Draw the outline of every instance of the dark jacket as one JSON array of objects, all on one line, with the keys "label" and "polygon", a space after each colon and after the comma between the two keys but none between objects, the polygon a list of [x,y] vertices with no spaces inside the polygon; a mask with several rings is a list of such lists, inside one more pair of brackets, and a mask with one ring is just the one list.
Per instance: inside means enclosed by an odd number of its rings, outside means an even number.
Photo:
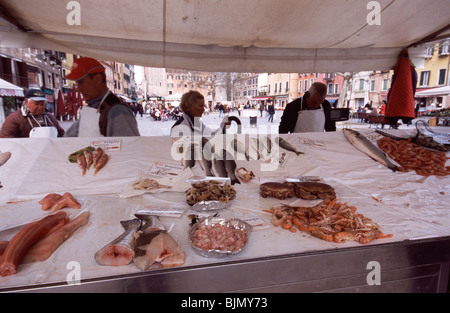
[{"label": "dark jacket", "polygon": [[[34,127],[40,127],[33,118],[28,119],[28,117],[23,115],[22,110],[19,109],[8,116],[4,122],[1,129],[0,138],[27,138],[32,128],[30,121]],[[45,113],[46,116],[50,121],[47,126],[56,126],[58,133],[58,137],[62,137],[66,131],[62,128],[59,124],[55,117],[50,113]]]},{"label": "dark jacket", "polygon": [[[297,122],[298,116],[298,112],[300,111],[302,102],[302,97],[301,97],[287,104],[283,114],[281,120],[279,127],[279,133],[293,133]],[[330,115],[331,107],[330,103],[326,100],[322,103],[322,107],[324,111],[325,117],[325,131],[336,131],[336,127],[335,122],[330,119]],[[308,110],[306,102],[304,100],[302,110]]]}]

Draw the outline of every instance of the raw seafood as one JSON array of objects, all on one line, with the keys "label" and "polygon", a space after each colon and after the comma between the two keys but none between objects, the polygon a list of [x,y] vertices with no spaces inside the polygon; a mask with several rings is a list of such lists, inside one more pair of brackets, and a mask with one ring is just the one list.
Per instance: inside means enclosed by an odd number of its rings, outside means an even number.
[{"label": "raw seafood", "polygon": [[145,178],[133,184],[133,188],[136,190],[145,190],[150,191],[148,190],[153,190],[161,188],[165,188],[170,189],[173,187],[169,186],[159,184],[156,180],[155,180],[147,178]]},{"label": "raw seafood", "polygon": [[33,245],[26,255],[23,263],[38,262],[44,261],[53,254],[53,252],[75,232],[79,228],[87,224],[91,212],[84,212],[57,230],[49,234],[44,238]]},{"label": "raw seafood", "polygon": [[82,171],[82,172],[83,177],[86,173],[87,167],[86,159],[84,155],[85,154],[79,154],[77,157],[77,163],[80,168]]},{"label": "raw seafood", "polygon": [[450,166],[445,166],[448,158],[445,152],[437,152],[418,146],[410,141],[412,139],[404,140],[394,140],[384,137],[377,141],[379,148],[400,165],[399,171],[406,172],[414,169],[418,175],[427,176],[432,175],[445,176],[450,174]]},{"label": "raw seafood", "polygon": [[255,177],[254,173],[251,171],[246,170],[244,167],[242,167],[237,170],[237,172],[239,177],[246,183],[247,183]]},{"label": "raw seafood", "polygon": [[234,150],[235,151],[240,154],[242,154],[244,155],[246,160],[249,161],[250,157],[249,158],[249,153],[247,149],[245,147],[239,140],[235,139],[233,139],[231,143],[231,145]]},{"label": "raw seafood", "polygon": [[7,241],[0,241],[0,259],[9,242]]},{"label": "raw seafood", "polygon": [[297,156],[304,153],[297,150],[292,144],[280,137],[275,138],[275,140],[276,143],[278,138],[278,143],[280,147],[286,150],[294,152]]},{"label": "raw seafood", "polygon": [[240,250],[244,247],[247,242],[247,235],[245,231],[234,227],[230,227],[216,223],[218,224],[208,225],[202,224],[193,232],[190,239],[191,239],[192,244],[201,249],[208,250],[213,250],[228,251],[232,252]]},{"label": "raw seafood", "polygon": [[92,152],[96,149],[94,147],[90,146],[88,146],[73,153],[68,156],[68,158],[69,162],[74,163],[78,162],[77,161],[77,158],[79,154],[83,154],[85,150],[86,151]]},{"label": "raw seafood", "polygon": [[395,172],[399,168],[394,164],[387,158],[385,153],[376,146],[370,142],[367,138],[356,131],[351,129],[344,128],[343,131],[344,135],[353,146],[357,149],[366,154],[376,161],[384,165],[390,169]]},{"label": "raw seafood", "polygon": [[288,183],[268,182],[260,185],[260,194],[264,199],[268,196],[277,198],[281,200],[294,196],[294,187]]},{"label": "raw seafood", "polygon": [[7,162],[11,156],[11,152],[3,152],[5,153],[0,153],[0,166],[1,166]]},{"label": "raw seafood", "polygon": [[391,234],[384,234],[381,230],[380,226],[365,216],[356,212],[357,208],[346,203],[340,203],[335,200],[325,200],[313,207],[293,207],[283,206],[269,210],[273,215],[272,222],[274,226],[282,226],[282,228],[295,232],[298,229],[320,239],[327,241],[333,241],[338,243],[342,243],[346,241],[356,241],[362,244],[367,244],[375,239],[388,238],[394,236]]},{"label": "raw seafood", "polygon": [[102,265],[111,266],[121,266],[129,264],[131,262],[134,255],[133,247],[134,233],[140,228],[141,224],[141,219],[132,219],[134,220],[121,221],[121,224],[126,231],[107,245],[95,253],[94,257],[98,264]]},{"label": "raw seafood", "polygon": [[75,209],[79,209],[81,206],[79,202],[75,199],[71,193],[67,192],[65,192],[63,196],[49,209],[53,212],[60,210],[67,207]]},{"label": "raw seafood", "polygon": [[93,153],[93,168],[95,169],[97,165],[97,164],[104,152],[102,148],[101,147],[97,147]]},{"label": "raw seafood", "polygon": [[232,156],[228,151],[224,150],[223,149],[223,154],[225,165],[226,170],[229,178],[230,178],[231,182],[231,185],[238,184],[240,184],[240,182],[235,173],[236,169],[236,163]]},{"label": "raw seafood", "polygon": [[67,222],[66,213],[64,212],[57,212],[38,221],[30,223],[21,229],[11,240],[8,244],[2,256],[0,263],[0,275],[5,276],[14,275],[17,271],[18,266],[21,264],[27,253],[32,246],[57,227],[63,225]]},{"label": "raw seafood", "polygon": [[91,151],[90,150],[86,150],[84,151],[84,155],[86,162],[86,167],[88,171],[93,163],[93,155]]},{"label": "raw seafood", "polygon": [[327,199],[332,200],[337,197],[334,188],[327,184],[318,182],[289,182],[288,184],[294,186],[294,192],[297,197],[303,199],[310,200],[323,199],[323,200]]},{"label": "raw seafood", "polygon": [[145,222],[141,227],[139,231],[135,233],[135,238],[134,254],[135,252],[134,262],[135,266],[142,270],[146,270],[151,267],[160,266],[164,268],[167,267],[180,266],[184,264],[186,256],[183,250],[179,247],[177,243],[164,229],[158,218],[151,216],[141,216]]},{"label": "raw seafood", "polygon": [[219,177],[228,177],[227,175],[225,163],[223,159],[223,158],[214,154],[212,160],[212,167],[214,175],[214,176]]},{"label": "raw seafood", "polygon": [[39,202],[42,206],[42,210],[47,210],[51,208],[54,204],[60,200],[62,196],[59,194],[53,193],[51,193],[49,194],[39,201]]},{"label": "raw seafood", "polygon": [[213,176],[212,169],[212,144],[204,137],[202,137],[202,145],[201,158],[199,158],[199,161],[200,165],[205,173],[206,176]]},{"label": "raw seafood", "polygon": [[193,205],[199,202],[204,201],[214,201],[227,202],[234,199],[236,195],[236,192],[234,188],[227,184],[220,186],[218,182],[214,181],[201,181],[203,182],[191,184],[193,186],[186,191],[186,196],[188,205]]},{"label": "raw seafood", "polygon": [[95,164],[94,166],[95,170],[94,175],[96,175],[100,170],[101,169],[105,166],[109,158],[108,154],[107,154],[103,152],[103,153],[99,159]]}]

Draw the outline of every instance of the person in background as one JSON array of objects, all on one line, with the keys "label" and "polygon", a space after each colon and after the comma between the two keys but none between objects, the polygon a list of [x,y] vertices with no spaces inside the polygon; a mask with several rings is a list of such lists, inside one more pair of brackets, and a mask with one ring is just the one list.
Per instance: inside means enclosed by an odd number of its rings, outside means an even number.
[{"label": "person in background", "polygon": [[327,87],[324,83],[316,82],[311,85],[309,90],[301,97],[287,104],[287,105],[283,113],[279,127],[279,133],[310,132],[337,131],[335,121],[332,121],[330,116],[331,106],[329,102],[325,100],[327,93]]},{"label": "person in background", "polygon": [[[180,103],[180,108],[183,113],[179,119],[174,124],[171,129],[171,137],[179,137],[195,135],[210,135],[216,133],[209,129],[202,123],[200,119],[204,113],[205,107],[205,101],[204,97],[200,92],[192,90],[184,94],[183,93]],[[222,130],[224,127],[229,125],[228,117],[226,116],[223,120],[220,127],[216,132]]]},{"label": "person in background", "polygon": [[54,115],[46,111],[45,109],[47,101],[44,92],[39,89],[29,89],[25,94],[25,100],[21,108],[8,116],[2,126],[0,134],[0,138],[21,138],[28,137],[32,138],[55,137],[62,137],[65,132],[58,122]]},{"label": "person in background", "polygon": [[274,105],[272,100],[268,100],[267,109],[269,116],[268,120],[269,122],[273,122],[273,117],[275,113],[275,110]]},{"label": "person in background", "polygon": [[93,58],[83,57],[75,60],[70,73],[65,77],[76,82],[79,90],[83,96],[88,105],[81,108],[80,115],[80,119],[73,124],[66,132],[66,137],[92,137],[103,136],[108,137],[131,136],[140,136],[136,120],[132,111],[127,104],[109,90],[106,84],[106,78],[105,69],[102,64]]}]

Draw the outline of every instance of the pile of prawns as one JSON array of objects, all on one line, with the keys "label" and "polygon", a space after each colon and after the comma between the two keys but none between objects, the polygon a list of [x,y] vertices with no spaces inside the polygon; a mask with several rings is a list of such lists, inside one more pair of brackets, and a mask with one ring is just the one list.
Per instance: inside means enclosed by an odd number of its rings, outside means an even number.
[{"label": "pile of prawns", "polygon": [[313,207],[292,207],[286,206],[274,207],[269,210],[262,210],[272,214],[272,224],[294,232],[298,229],[320,239],[330,242],[342,243],[348,241],[356,241],[362,244],[366,244],[376,239],[393,237],[393,234],[384,234],[381,230],[379,225],[363,215],[356,212],[357,208],[354,206],[350,206],[346,203],[339,203],[335,197],[332,201],[328,199]]}]

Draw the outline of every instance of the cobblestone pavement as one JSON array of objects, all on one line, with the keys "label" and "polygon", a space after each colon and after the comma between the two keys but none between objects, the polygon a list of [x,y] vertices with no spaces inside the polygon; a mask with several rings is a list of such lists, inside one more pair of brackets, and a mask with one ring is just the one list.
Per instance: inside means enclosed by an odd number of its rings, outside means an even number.
[{"label": "cobblestone pavement", "polygon": [[[240,117],[239,116],[237,112],[231,112],[229,115],[239,117],[242,122],[242,133],[277,133],[280,121],[283,111],[277,111],[274,117],[273,123],[268,122],[268,117],[264,112],[262,118],[257,110],[249,110]],[[138,115],[136,118],[141,136],[170,136],[170,130],[175,121],[171,119],[167,121],[156,121],[148,115],[144,114],[142,117]],[[346,127],[357,129],[376,129],[377,126],[366,123],[361,123],[356,118],[343,122],[337,122],[337,127],[338,131]],[[214,130],[218,128],[222,119],[217,111],[208,114],[204,114],[202,119],[206,126]],[[420,117],[413,120],[411,125],[400,124],[399,129],[415,129],[415,122],[420,119],[429,119]],[[437,132],[443,132],[450,133],[450,127],[437,126],[431,128]],[[68,129],[73,122],[69,121],[59,122],[63,128]],[[253,115],[257,116],[256,127],[250,124],[250,118],[248,117]],[[236,133],[237,129],[236,124],[233,122],[227,133]],[[388,129],[390,128],[385,126],[384,129]]]}]

